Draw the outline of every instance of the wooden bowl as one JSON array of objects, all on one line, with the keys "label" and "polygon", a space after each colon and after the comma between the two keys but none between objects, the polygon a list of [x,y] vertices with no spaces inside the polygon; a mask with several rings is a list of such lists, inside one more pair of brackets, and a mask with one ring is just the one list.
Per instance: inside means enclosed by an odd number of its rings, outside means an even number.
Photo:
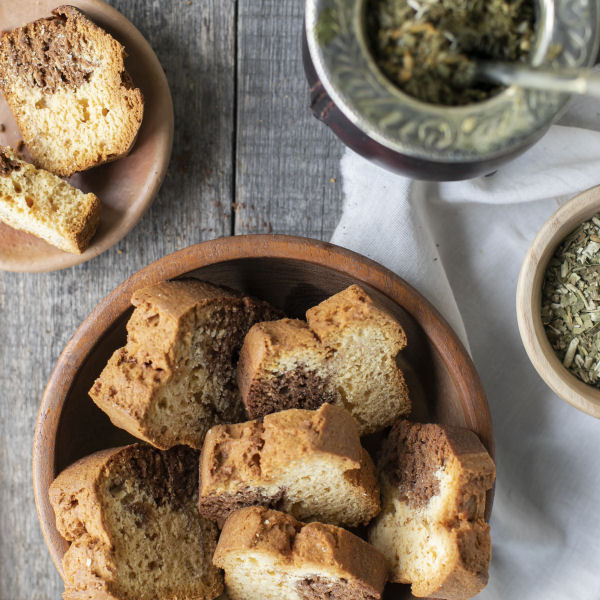
[{"label": "wooden bowl", "polygon": [[556,394],[580,410],[600,419],[600,390],[579,380],[565,368],[551,346],[544,329],[541,317],[541,294],[544,275],[550,259],[564,238],[584,222],[600,211],[600,185],[584,192],[564,204],[541,228],[527,253],[520,272],[517,289],[517,315],[519,329],[524,346],[533,365],[541,377]]},{"label": "wooden bowl", "polygon": [[[292,317],[304,317],[305,310],[353,283],[359,283],[399,319],[407,332],[408,346],[402,353],[402,361],[414,406],[412,418],[467,427],[476,432],[493,457],[494,442],[491,418],[483,388],[471,359],[456,335],[431,304],[398,276],[372,261],[347,250],[319,241],[279,235],[257,235],[224,238],[195,245],[170,255],[139,271],[108,295],[84,321],[67,345],[54,369],[42,400],[34,440],[33,456],[34,488],[37,510],[47,545],[59,571],[67,544],[56,531],[53,512],[48,499],[48,487],[59,472],[78,459],[95,451],[128,443],[133,438],[112,425],[107,417],[94,405],[87,393],[114,350],[126,342],[125,324],[131,314],[130,297],[139,288],[182,276],[195,277],[216,284],[225,285],[271,302]],[[407,586],[390,586],[401,590],[388,598],[406,597]],[[492,497],[490,492],[487,505],[489,515]]]},{"label": "wooden bowl", "polygon": [[[102,204],[102,216],[98,230],[87,250],[81,255],[66,253],[29,234],[11,228],[0,222],[0,269],[9,271],[36,272],[62,269],[90,260],[120,241],[138,222],[155,197],[166,173],[172,149],[174,124],[173,107],[168,82],[155,53],[139,31],[119,12],[101,0],[69,0],[69,4],[78,7],[91,19],[110,33],[123,44],[127,52],[126,67],[134,82],[143,92],[145,104],[143,121],[134,146],[129,155],[119,160],[75,175],[69,180],[71,184],[85,192],[95,192]],[[3,30],[9,30],[39,18],[46,17],[61,3],[56,0],[23,0],[19,2],[0,2],[0,23]],[[0,145],[17,146],[22,138],[8,106],[0,94],[0,123],[4,125],[4,131],[0,132]]]}]

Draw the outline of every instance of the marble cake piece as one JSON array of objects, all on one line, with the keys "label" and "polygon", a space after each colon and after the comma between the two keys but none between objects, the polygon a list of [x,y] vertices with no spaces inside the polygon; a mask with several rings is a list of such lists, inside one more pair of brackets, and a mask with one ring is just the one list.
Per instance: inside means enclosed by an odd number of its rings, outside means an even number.
[{"label": "marble cake piece", "polygon": [[375,432],[392,424],[397,418],[410,412],[410,399],[403,374],[396,361],[398,354],[406,345],[406,337],[402,327],[394,317],[378,306],[360,286],[353,285],[307,311],[305,321],[287,319],[256,324],[248,333],[242,349],[238,371],[238,382],[249,418],[255,418],[274,412],[291,408],[314,409],[326,402],[345,407],[357,421],[361,435]]},{"label": "marble cake piece", "polygon": [[216,424],[238,422],[245,418],[235,377],[238,355],[245,335],[253,324],[266,318],[279,317],[281,313],[265,302],[197,280],[189,279],[164,282],[135,292],[132,299],[135,309],[127,325],[128,337],[126,345],[115,351],[90,391],[93,400],[110,418],[114,424],[161,449],[184,444],[200,450],[207,431]]},{"label": "marble cake piece", "polygon": [[231,514],[222,531],[213,560],[214,564],[225,571],[226,592],[230,600],[315,600],[326,598],[333,600],[380,600],[387,576],[387,568],[384,557],[365,541],[341,528],[316,522],[303,524],[290,515],[262,507],[249,507]]},{"label": "marble cake piece", "polygon": [[263,419],[232,425],[219,425],[210,430],[205,439],[201,457],[199,507],[202,515],[222,522],[238,508],[255,505],[270,506],[291,514],[301,520],[314,520],[335,525],[350,526],[367,525],[380,509],[378,484],[373,463],[368,453],[361,445],[356,423],[349,413],[340,407],[325,404],[315,411],[292,409],[268,415]]},{"label": "marble cake piece", "polygon": [[392,581],[411,584],[413,596],[461,600],[477,595],[486,586],[491,555],[490,529],[484,518],[486,492],[492,487],[495,476],[495,467],[491,458],[475,434],[467,429],[431,424],[418,424],[400,420],[393,427],[384,445],[381,458],[378,465],[382,492],[382,511],[369,530],[369,541],[386,556],[391,568],[390,577]]},{"label": "marble cake piece", "polygon": [[163,452],[143,443],[130,446],[102,451],[82,459],[62,472],[51,485],[49,495],[55,513],[57,530],[71,544],[63,559],[65,587],[64,600],[80,600],[87,597],[102,600],[171,600],[178,598],[193,600],[213,600],[223,591],[223,574],[211,563],[219,532],[214,524],[200,516],[197,510],[198,452],[184,446]]},{"label": "marble cake piece", "polygon": [[124,65],[125,48],[109,34],[89,20],[82,12],[71,6],[60,6],[51,17],[38,20],[3,34],[0,40],[0,87],[14,116],[35,165],[63,177],[126,156],[134,142],[143,118],[144,104],[141,91],[135,87]]}]

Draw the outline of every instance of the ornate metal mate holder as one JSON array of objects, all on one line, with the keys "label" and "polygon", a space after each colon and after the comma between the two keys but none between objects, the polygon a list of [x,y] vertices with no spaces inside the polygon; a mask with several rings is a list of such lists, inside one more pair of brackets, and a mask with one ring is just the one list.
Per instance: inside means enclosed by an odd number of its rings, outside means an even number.
[{"label": "ornate metal mate holder", "polygon": [[[445,107],[421,102],[405,94],[388,81],[375,64],[367,45],[365,26],[366,0],[306,0],[304,43],[304,66],[311,89],[312,113],[327,125],[354,151],[392,171],[418,179],[433,180],[460,180],[487,174],[522,153],[538,141],[567,105],[570,95],[526,90],[513,85],[488,100],[460,107]],[[536,0],[536,37],[530,60],[534,66],[576,67],[593,65],[598,54],[600,30],[600,0]]]}]

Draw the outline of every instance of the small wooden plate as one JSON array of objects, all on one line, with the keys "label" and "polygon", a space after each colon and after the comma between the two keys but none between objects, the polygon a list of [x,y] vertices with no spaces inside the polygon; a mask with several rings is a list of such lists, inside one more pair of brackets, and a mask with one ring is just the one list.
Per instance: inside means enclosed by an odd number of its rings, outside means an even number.
[{"label": "small wooden plate", "polygon": [[[169,88],[164,72],[153,50],[141,34],[123,15],[101,0],[69,0],[69,4],[79,7],[88,17],[106,30],[124,45],[127,53],[126,66],[134,82],[143,92],[145,104],[144,117],[135,145],[128,156],[117,161],[75,175],[69,180],[71,184],[85,192],[94,192],[101,201],[103,210],[99,229],[86,252],[80,255],[63,252],[33,236],[13,229],[0,222],[0,270],[30,272],[50,271],[65,268],[90,260],[120,241],[137,223],[153,200],[165,176],[172,148],[174,123],[173,106]],[[56,0],[24,0],[20,2],[0,2],[0,28],[9,30],[39,18],[47,17],[61,3]],[[0,145],[17,147],[21,137],[8,105],[0,95],[0,122],[6,129],[0,133]]]},{"label": "small wooden plate", "polygon": [[[483,387],[470,357],[456,335],[433,306],[402,279],[373,261],[347,250],[319,241],[280,235],[256,235],[218,239],[193,246],[170,255],[139,271],[108,295],[84,321],[65,348],[52,374],[41,403],[34,439],[33,456],[34,490],[38,514],[47,545],[57,567],[61,572],[61,559],[68,546],[56,530],[54,514],[48,499],[49,486],[58,473],[80,458],[98,450],[130,443],[134,439],[114,426],[88,397],[88,392],[114,350],[125,344],[127,321],[132,311],[130,300],[135,290],[164,280],[187,276],[230,287],[265,300],[282,309],[291,317],[303,318],[307,309],[352,284],[359,283],[401,322],[407,334],[408,346],[401,354],[402,365],[411,394],[413,419],[467,427],[476,432],[493,457],[494,445],[492,422]],[[385,599],[410,598],[407,586],[387,585]],[[493,494],[490,490],[486,508],[489,517]]]},{"label": "small wooden plate", "polygon": [[518,324],[523,344],[533,365],[541,377],[556,394],[580,410],[600,419],[600,390],[583,382],[570,373],[563,365],[552,348],[544,330],[541,317],[541,293],[544,275],[550,259],[562,241],[583,222],[600,212],[600,185],[584,192],[564,204],[541,228],[527,253],[519,275],[516,300]]}]

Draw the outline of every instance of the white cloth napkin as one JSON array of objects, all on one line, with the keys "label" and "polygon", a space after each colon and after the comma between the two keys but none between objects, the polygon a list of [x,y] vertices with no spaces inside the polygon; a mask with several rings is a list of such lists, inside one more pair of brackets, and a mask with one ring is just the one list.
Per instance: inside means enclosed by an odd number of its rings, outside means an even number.
[{"label": "white cloth napkin", "polygon": [[433,302],[469,347],[486,390],[494,422],[497,450],[497,483],[492,522],[493,556],[489,584],[479,598],[490,600],[514,598],[519,600],[600,599],[600,421],[581,413],[554,395],[533,369],[522,346],[516,320],[515,297],[518,274],[527,249],[539,228],[566,199],[600,182],[600,102],[579,99],[534,148],[492,176],[464,182],[436,183],[413,181],[382,170],[348,150],[341,161],[345,199],[343,215],[331,241],[372,258],[396,272]]}]

